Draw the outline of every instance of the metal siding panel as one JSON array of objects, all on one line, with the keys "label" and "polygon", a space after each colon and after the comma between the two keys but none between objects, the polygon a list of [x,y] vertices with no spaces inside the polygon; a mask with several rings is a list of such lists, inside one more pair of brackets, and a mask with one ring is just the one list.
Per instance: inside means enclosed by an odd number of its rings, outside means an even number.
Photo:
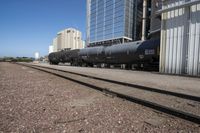
[{"label": "metal siding panel", "polygon": [[[162,46],[162,54],[161,52],[162,56],[162,66],[163,64],[162,68],[163,66],[162,70],[164,70],[161,72],[167,73],[168,71],[168,65],[167,67],[168,63],[168,55],[169,57],[168,53],[169,47],[168,49],[169,35],[168,22],[169,24],[168,20],[169,12],[165,12],[167,13],[163,13],[162,16],[163,19],[162,24],[162,29],[164,30],[163,34],[164,32],[165,37],[162,38],[164,38],[161,44]],[[163,5],[162,9],[163,8],[165,8],[169,5]]]},{"label": "metal siding panel", "polygon": [[169,41],[170,37],[170,34],[169,23],[168,19],[170,18],[170,12],[167,13],[166,22],[167,35],[166,40],[166,51],[165,58],[166,56],[165,61],[165,72],[168,73],[169,71],[169,65],[168,67],[169,63],[169,52],[170,48],[169,50],[169,45],[170,41],[169,43],[170,39]]},{"label": "metal siding panel", "polygon": [[165,47],[166,45],[165,49],[166,47],[165,52],[166,50],[165,55],[165,63],[164,61],[165,65],[165,73],[168,73],[168,67],[169,61],[168,63],[169,59],[168,60],[169,56],[169,38],[170,32],[169,25],[169,21],[168,21],[170,17],[170,12],[166,12],[166,20],[165,18],[166,25],[165,30],[166,28],[166,42]]},{"label": "metal siding panel", "polygon": [[166,30],[164,29],[165,25],[165,21],[164,18],[165,20],[164,16],[166,15],[162,14],[161,15],[163,21],[161,21],[161,34],[160,49],[160,55],[159,68],[159,72],[164,73],[164,62],[163,64],[164,60],[164,56],[163,56],[165,52],[164,51],[165,38],[166,34]]},{"label": "metal siding panel", "polygon": [[189,20],[188,22],[189,18],[189,8],[184,8],[184,20],[183,18],[184,26],[183,24],[184,28],[183,26],[184,30],[183,43],[183,52],[182,56],[183,56],[182,60],[183,62],[183,66],[182,73],[188,73],[188,69],[187,71],[188,65],[187,66],[188,60],[188,47],[189,33]]},{"label": "metal siding panel", "polygon": [[179,25],[178,26],[177,41],[177,60],[176,64],[177,68],[176,74],[180,74],[181,72],[182,60],[181,62],[182,58],[182,55],[181,57],[182,53],[182,49],[183,41],[182,42],[183,36],[183,28],[182,24],[183,26],[183,20],[182,22],[183,18],[183,9],[179,9],[178,11],[178,15],[179,19],[178,18],[179,22],[178,20]]},{"label": "metal siding panel", "polygon": [[200,4],[197,4],[196,7],[195,17],[196,27],[196,31],[195,46],[196,44],[195,49],[195,75],[199,75],[199,60],[200,50],[199,52],[200,48],[200,42],[199,44],[200,40],[200,24],[199,26],[200,22],[199,20],[200,16],[199,14],[200,8]]},{"label": "metal siding panel", "polygon": [[193,23],[194,19],[194,14],[192,13],[194,10],[194,6],[191,6],[190,13],[190,20],[191,18],[190,25],[189,40],[188,47],[189,45],[188,49],[189,53],[188,54],[189,58],[188,56],[188,74],[193,75],[194,67],[194,53],[195,49],[194,51],[195,47],[195,30],[196,32],[195,28],[195,24]]},{"label": "metal siding panel", "polygon": [[191,36],[191,43],[189,44],[190,46],[191,55],[190,53],[191,56],[190,59],[191,60],[190,69],[190,74],[193,75],[194,73],[194,63],[195,49],[195,34],[196,30],[195,23],[193,21],[195,20],[194,15],[194,13],[193,13],[195,9],[194,8],[196,7],[192,6],[191,7],[191,13],[190,11],[191,15],[191,21],[190,22],[191,26],[192,30],[191,28],[191,34],[190,32]]},{"label": "metal siding panel", "polygon": [[[177,62],[177,58],[178,50],[177,52],[178,42],[178,24],[179,20],[176,18],[180,17],[178,15],[178,9],[174,11],[174,26],[175,24],[174,31],[174,42],[173,57],[173,64],[174,70],[173,68],[173,73],[177,73],[178,70],[176,62]],[[178,1],[177,2],[176,0],[175,5],[178,5]]]},{"label": "metal siding panel", "polygon": [[177,27],[175,22],[176,20],[175,15],[175,11],[173,11],[172,14],[172,19],[173,21],[174,19],[174,23],[172,20],[173,27],[172,43],[172,50],[171,48],[172,52],[172,61],[171,59],[172,64],[172,68],[171,72],[174,73],[175,73],[176,69],[176,63],[175,65],[176,57],[176,44],[177,46],[176,42],[176,38],[175,35],[176,37],[176,32],[177,28],[175,27]]},{"label": "metal siding panel", "polygon": [[174,47],[173,54],[174,52],[173,56],[174,54],[173,58],[174,56],[173,62],[173,66],[174,68],[173,73],[177,73],[178,70],[176,62],[177,62],[177,57],[178,51],[177,46],[178,48],[178,24],[179,20],[177,19],[178,17],[178,10],[175,10],[175,15],[174,13],[175,20],[174,25],[175,23],[174,36]]},{"label": "metal siding panel", "polygon": [[185,33],[183,32],[185,32],[184,27],[184,20],[185,18],[184,13],[184,9],[182,9],[184,8],[180,9],[180,13],[181,17],[180,22],[181,20],[180,31],[181,29],[180,36],[180,65],[179,63],[180,67],[180,73],[179,74],[183,73],[185,68],[183,67],[185,63],[184,62],[185,58],[184,60],[183,54],[185,53],[184,50],[184,46],[185,48],[184,43],[184,37]]},{"label": "metal siding panel", "polygon": [[160,72],[164,73],[165,71],[165,65],[166,57],[165,59],[166,55],[165,57],[166,53],[166,44],[167,38],[166,40],[167,34],[166,25],[166,21],[167,13],[163,13],[162,16],[162,20],[164,21],[161,21],[161,38],[160,53]]},{"label": "metal siding panel", "polygon": [[182,29],[181,31],[181,26],[178,26],[177,33],[178,34],[177,37],[177,55],[176,66],[177,70],[176,68],[176,74],[179,74],[180,72],[180,67],[181,61],[180,63],[181,53],[181,35]]},{"label": "metal siding panel", "polygon": [[197,35],[199,35],[197,37],[199,38],[198,45],[199,49],[198,47],[198,61],[197,59],[198,65],[198,70],[197,75],[199,75],[200,77],[200,13],[199,14],[198,12],[200,12],[200,8],[200,4],[197,4],[197,16],[196,20],[197,18],[197,27],[198,31]]},{"label": "metal siding panel", "polygon": [[199,35],[197,34],[198,30],[197,28],[197,24],[194,25],[196,25],[196,29],[195,42],[195,50],[194,63],[194,74],[197,75],[198,73],[198,62],[199,48]]},{"label": "metal siding panel", "polygon": [[192,54],[192,50],[191,46],[192,42],[192,35],[191,34],[193,29],[193,25],[190,24],[189,27],[189,37],[188,50],[188,65],[187,63],[188,67],[188,74],[190,74],[191,76],[192,70],[191,68],[192,64],[191,66],[192,61],[191,60]]},{"label": "metal siding panel", "polygon": [[191,74],[191,62],[192,64],[191,59],[191,51],[192,53],[191,48],[190,46],[192,42],[191,38],[192,39],[191,33],[192,27],[191,22],[189,25],[189,34],[188,47],[188,56],[187,69],[187,73],[190,74]]},{"label": "metal siding panel", "polygon": [[194,14],[193,17],[195,18],[192,18],[194,22],[195,28],[194,39],[195,37],[194,42],[195,40],[194,49],[194,60],[193,58],[194,62],[194,65],[193,70],[194,68],[193,73],[195,75],[197,75],[198,71],[198,67],[197,69],[198,65],[198,53],[199,45],[198,47],[199,40],[198,36],[197,21],[197,5],[195,5],[195,12],[192,14]]},{"label": "metal siding panel", "polygon": [[171,13],[170,11],[169,13],[168,16],[169,14],[168,19],[169,19],[168,22],[169,25],[168,25],[167,29],[169,29],[168,34],[168,39],[167,48],[168,46],[167,52],[168,50],[167,55],[167,72],[170,73],[170,69],[171,63],[170,64],[171,54],[170,56],[171,50],[170,52],[171,48],[170,44],[171,42],[171,32],[172,34],[171,30],[172,30],[170,27],[171,23],[170,19]]},{"label": "metal siding panel", "polygon": [[[175,26],[173,22],[174,16],[174,11],[170,11],[170,19],[169,17],[170,25],[170,36],[169,41],[170,39],[169,44],[169,73],[172,73],[173,68],[174,70],[173,65],[173,52],[174,46],[173,42],[174,38],[173,39],[174,33],[174,28]],[[172,7],[174,5],[173,3]]]}]

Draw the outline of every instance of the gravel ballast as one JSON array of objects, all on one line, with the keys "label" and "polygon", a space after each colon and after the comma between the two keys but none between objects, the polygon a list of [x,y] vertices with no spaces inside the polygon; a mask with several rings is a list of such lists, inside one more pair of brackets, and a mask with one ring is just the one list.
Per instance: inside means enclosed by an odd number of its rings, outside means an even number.
[{"label": "gravel ballast", "polygon": [[127,132],[200,132],[200,126],[196,124],[158,112],[131,102],[127,101],[108,95],[99,92],[73,82],[42,72],[37,70],[14,64],[8,63],[0,63],[0,132],[50,132],[92,132],[120,132],[118,133]]}]

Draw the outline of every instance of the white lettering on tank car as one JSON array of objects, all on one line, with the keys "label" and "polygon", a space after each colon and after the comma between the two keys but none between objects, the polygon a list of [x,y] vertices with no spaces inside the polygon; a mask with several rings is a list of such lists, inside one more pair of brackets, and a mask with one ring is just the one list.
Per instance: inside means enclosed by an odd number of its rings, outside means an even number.
[{"label": "white lettering on tank car", "polygon": [[155,50],[153,49],[145,49],[145,55],[151,55],[155,54]]}]

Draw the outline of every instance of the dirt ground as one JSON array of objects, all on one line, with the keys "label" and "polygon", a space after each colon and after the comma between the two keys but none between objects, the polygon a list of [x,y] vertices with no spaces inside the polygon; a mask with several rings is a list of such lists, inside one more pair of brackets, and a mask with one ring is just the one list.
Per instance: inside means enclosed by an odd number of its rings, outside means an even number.
[{"label": "dirt ground", "polygon": [[36,70],[18,65],[9,63],[0,63],[0,133],[15,132],[30,132],[34,133],[41,132],[51,133],[69,132],[73,133],[84,132],[114,132],[118,133],[127,132],[179,132],[200,132],[200,125],[195,124],[175,117],[170,116],[130,102],[104,94],[73,82]]}]

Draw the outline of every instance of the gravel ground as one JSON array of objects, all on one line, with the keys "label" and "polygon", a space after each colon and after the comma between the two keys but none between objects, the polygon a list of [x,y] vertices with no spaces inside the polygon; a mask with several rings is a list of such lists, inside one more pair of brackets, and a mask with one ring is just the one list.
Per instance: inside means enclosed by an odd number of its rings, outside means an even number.
[{"label": "gravel ground", "polygon": [[[106,88],[115,92],[133,97],[146,100],[151,102],[156,103],[160,105],[164,105],[167,107],[172,108],[177,110],[181,110],[192,114],[200,116],[200,102],[195,101],[177,97],[175,96],[166,95],[149,91],[146,91],[142,90],[132,87],[110,83],[105,81],[97,80],[90,78],[76,75],[68,73],[65,73],[54,70],[48,70],[48,69],[46,70],[51,72],[70,78],[75,79],[78,81],[85,82],[83,83],[94,85],[101,88]],[[40,68],[38,69],[43,69],[45,70],[44,68]]]},{"label": "gravel ground", "polygon": [[54,133],[67,132],[117,132],[121,133],[124,132],[200,132],[200,125],[195,124],[187,121],[163,114],[130,102],[101,93],[84,86],[72,82],[37,70],[8,63],[0,63],[0,133],[9,132],[50,132]]}]

